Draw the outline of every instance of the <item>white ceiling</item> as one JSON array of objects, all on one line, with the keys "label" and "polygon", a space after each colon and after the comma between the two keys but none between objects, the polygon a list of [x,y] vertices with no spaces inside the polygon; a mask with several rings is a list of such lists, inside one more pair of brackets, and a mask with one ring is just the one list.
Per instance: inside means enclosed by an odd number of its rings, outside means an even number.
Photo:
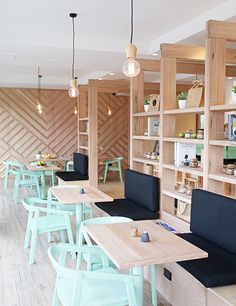
[{"label": "white ceiling", "polygon": [[[37,87],[37,67],[41,66],[42,86],[46,88],[64,88],[68,87],[71,70],[71,55],[72,33],[70,12],[79,13],[76,22],[76,70],[80,83],[85,83],[92,78],[124,78],[121,72],[122,62],[126,59],[124,50],[129,40],[129,22],[130,0],[85,0],[63,0],[59,1],[53,0],[24,0],[20,1],[14,0],[2,0],[0,6],[0,87]],[[199,0],[195,1],[183,0],[134,0],[135,12],[135,25],[134,42],[138,48],[138,57],[152,58],[152,52],[159,50],[160,43],[165,42],[175,43],[181,41],[192,43],[204,42],[204,31],[206,19],[229,19],[236,14],[236,7],[233,0]],[[146,78],[151,81],[156,79],[155,74]],[[115,76],[110,76],[109,72],[114,72]]]}]

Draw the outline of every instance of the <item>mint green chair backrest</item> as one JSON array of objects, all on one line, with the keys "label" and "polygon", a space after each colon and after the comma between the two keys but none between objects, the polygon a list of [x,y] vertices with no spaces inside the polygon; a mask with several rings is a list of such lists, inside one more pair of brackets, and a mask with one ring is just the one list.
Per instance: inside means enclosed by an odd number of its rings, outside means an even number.
[{"label": "mint green chair backrest", "polygon": [[[93,301],[99,299],[98,305],[100,306],[107,305],[107,299],[109,299],[109,305],[123,306],[127,304],[131,306],[137,306],[137,293],[141,288],[141,276],[137,276],[124,274],[114,273],[113,269],[108,267],[108,262],[106,257],[99,247],[94,246],[94,247],[70,245],[66,244],[52,245],[48,250],[48,255],[54,268],[57,273],[57,277],[54,298],[56,294],[59,302],[59,297],[67,296],[71,299],[64,302],[69,306],[88,306],[87,302],[92,297]],[[65,266],[67,253],[72,253],[76,252],[82,255],[91,255],[102,256],[103,268],[109,268],[106,270],[93,272],[69,268]],[[123,285],[122,301],[121,298],[121,293],[119,289],[119,294],[111,294],[109,288],[115,288],[121,284]],[[103,304],[101,300],[102,299],[100,290],[103,285],[106,291],[106,303]],[[56,286],[62,279],[66,285],[66,281],[69,281],[71,287],[65,286]],[[99,285],[97,290],[96,284]],[[70,293],[65,291],[70,290]]]},{"label": "mint green chair backrest", "polygon": [[79,238],[79,245],[82,245],[83,243],[83,239],[86,241],[87,245],[91,246],[93,245],[91,240],[84,227],[86,226],[104,224],[110,224],[128,222],[132,222],[133,220],[129,218],[125,217],[107,216],[109,217],[103,217],[93,218],[86,220],[81,223]]}]

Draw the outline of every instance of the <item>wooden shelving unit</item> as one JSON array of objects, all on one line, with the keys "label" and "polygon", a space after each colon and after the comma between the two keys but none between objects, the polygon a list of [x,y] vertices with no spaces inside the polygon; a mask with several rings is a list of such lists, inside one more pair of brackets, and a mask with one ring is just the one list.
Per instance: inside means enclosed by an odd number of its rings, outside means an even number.
[{"label": "wooden shelving unit", "polygon": [[206,80],[206,120],[208,131],[205,145],[208,154],[205,154],[205,158],[204,163],[206,164],[204,186],[207,189],[216,193],[223,194],[232,197],[236,197],[236,177],[223,173],[223,169],[224,147],[236,147],[236,141],[230,141],[226,138],[225,127],[226,113],[233,111],[235,114],[236,108],[236,104],[227,104],[225,95],[226,89],[226,84],[225,80],[230,67],[230,77],[236,77],[235,57],[236,53],[235,49],[228,49],[228,42],[231,45],[236,42],[236,23],[232,23],[219,21],[209,21],[207,27],[207,38],[206,61],[206,75],[208,76]]},{"label": "wooden shelving unit", "polygon": [[159,166],[159,162],[156,160],[146,159],[148,158],[133,157],[133,161],[144,164],[147,164],[152,165],[157,167]]},{"label": "wooden shelving unit", "polygon": [[88,142],[89,134],[89,128],[88,107],[88,91],[87,86],[80,86],[80,92],[77,105],[78,105],[78,151],[81,153],[88,155],[89,153],[89,140]]},{"label": "wooden shelving unit", "polygon": [[[191,196],[184,193],[179,192],[178,187],[184,182],[192,181],[194,185],[202,186],[204,171],[202,168],[192,168],[188,166],[176,166],[176,143],[185,144],[204,145],[204,140],[200,139],[184,138],[177,137],[179,131],[183,131],[190,130],[197,131],[197,116],[205,113],[204,100],[199,107],[179,109],[177,103],[177,87],[176,80],[177,68],[180,63],[183,64],[190,61],[194,64],[188,72],[190,74],[197,74],[196,70],[198,66],[204,63],[204,48],[200,47],[187,46],[163,44],[161,47],[161,78],[162,82],[161,87],[161,107],[160,112],[161,122],[160,145],[160,165],[161,187],[161,203],[162,219],[167,222],[175,220],[176,225],[181,224],[182,228],[184,223],[187,230],[190,216],[181,215],[178,219],[179,205],[191,205]],[[193,85],[189,82],[188,89]],[[204,68],[201,73],[204,74]]]}]

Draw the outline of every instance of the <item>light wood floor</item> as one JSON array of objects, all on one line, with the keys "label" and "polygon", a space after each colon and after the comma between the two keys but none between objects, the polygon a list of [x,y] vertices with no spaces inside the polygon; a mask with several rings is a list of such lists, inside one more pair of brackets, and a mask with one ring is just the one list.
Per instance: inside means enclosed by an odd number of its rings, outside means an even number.
[{"label": "light wood floor", "polygon": [[[23,249],[24,236],[27,218],[27,213],[21,203],[15,205],[12,200],[12,187],[7,192],[3,191],[3,184],[0,180],[0,306],[50,306],[51,304],[55,278],[55,274],[47,255],[47,251],[49,244],[47,241],[47,235],[40,235],[37,242],[36,257],[36,264],[32,265],[28,264],[29,249]],[[151,306],[150,295],[150,288],[149,283],[145,282],[145,291],[144,295],[145,301],[144,306]],[[159,305],[170,306],[160,296],[159,298]],[[30,196],[31,191],[27,189],[24,193],[24,197]],[[54,243],[58,243],[58,236],[53,234]]]}]

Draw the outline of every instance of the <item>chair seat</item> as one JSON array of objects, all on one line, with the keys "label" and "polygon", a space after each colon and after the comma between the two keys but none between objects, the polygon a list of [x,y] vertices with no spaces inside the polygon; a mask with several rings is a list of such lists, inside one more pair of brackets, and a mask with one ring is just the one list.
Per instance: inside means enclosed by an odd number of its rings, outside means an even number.
[{"label": "chair seat", "polygon": [[212,287],[225,286],[229,285],[236,284],[236,255],[227,251],[196,235],[191,233],[185,234],[179,234],[180,237],[184,239],[202,249],[208,253],[208,258],[196,260],[178,262],[179,266],[180,265],[190,273],[201,282],[204,286],[208,288]]},{"label": "chair seat", "polygon": [[88,180],[88,176],[82,175],[78,172],[76,171],[60,171],[55,173],[57,177],[58,176],[61,179],[65,181],[71,181],[84,180]]},{"label": "chair seat", "polygon": [[157,212],[153,212],[138,204],[130,200],[126,199],[116,199],[112,202],[95,203],[97,204],[95,205],[107,213],[112,216],[117,216],[126,217],[130,218],[134,220],[145,220],[158,219],[159,217],[159,213]]},{"label": "chair seat", "polygon": [[[124,283],[113,282],[111,281],[107,282],[105,287],[104,283],[99,280],[85,279],[83,286],[83,292],[81,301],[81,305],[96,306],[110,305],[109,306],[120,304],[127,305],[127,297],[126,288]],[[69,279],[59,279],[57,286],[57,290],[59,298],[63,306],[71,306],[71,301],[73,293],[74,281]],[[107,273],[116,273],[114,269],[110,268],[102,269],[96,271],[96,272]]]},{"label": "chair seat", "polygon": [[[56,230],[65,229],[66,227],[65,219],[63,215],[55,215],[51,214],[51,215],[39,217],[38,226],[38,232],[43,232],[54,231],[56,228]],[[32,229],[32,226],[31,227]]]}]

